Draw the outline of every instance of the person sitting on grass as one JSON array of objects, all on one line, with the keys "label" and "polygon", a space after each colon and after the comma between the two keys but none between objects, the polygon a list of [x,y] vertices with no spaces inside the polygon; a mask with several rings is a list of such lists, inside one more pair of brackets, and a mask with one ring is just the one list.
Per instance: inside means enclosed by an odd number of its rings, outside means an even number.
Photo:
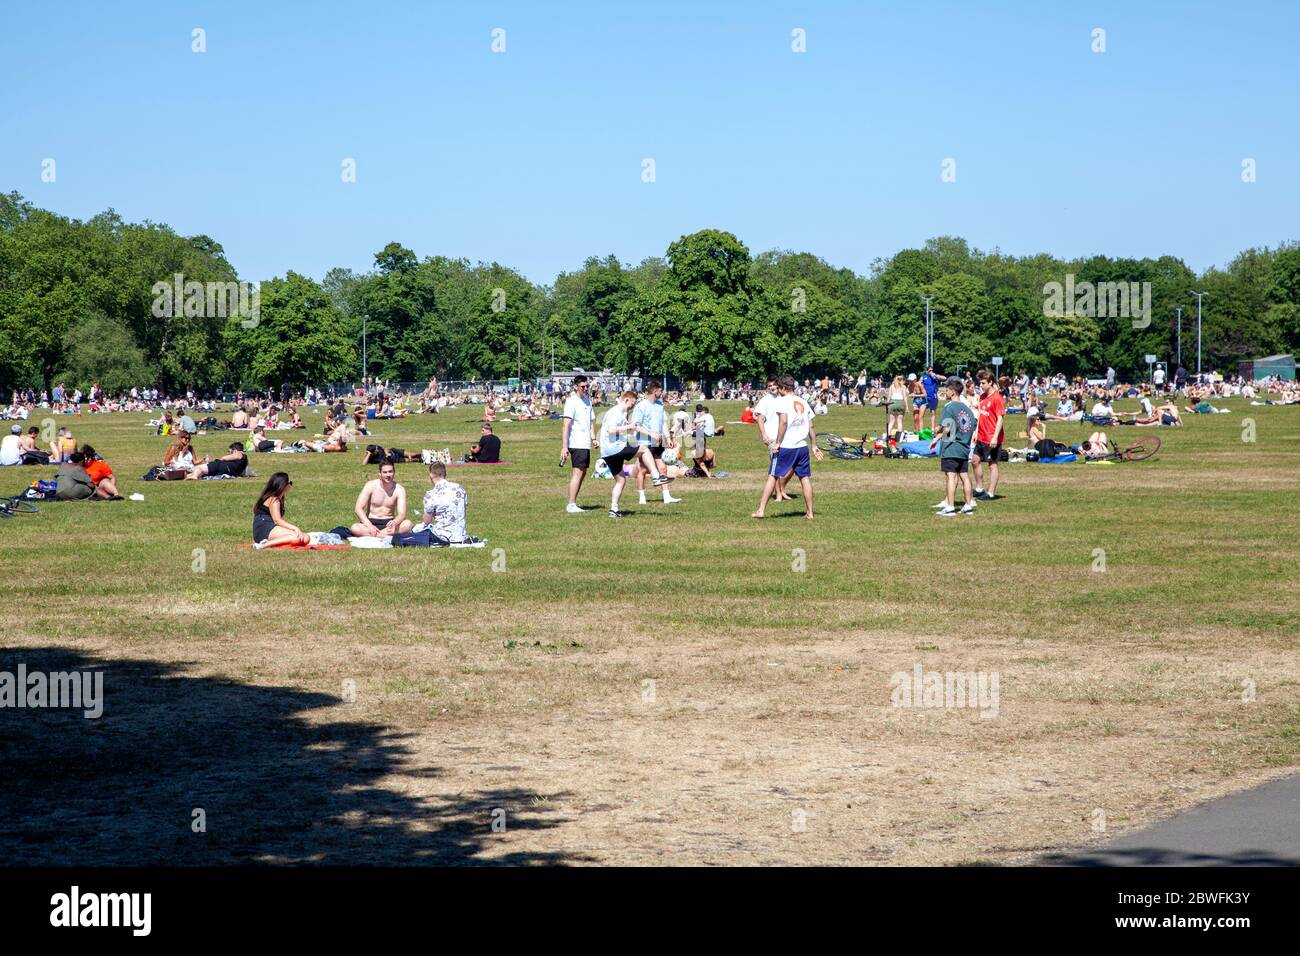
[{"label": "person sitting on grass", "polygon": [[50,445],[51,463],[59,463],[69,460],[70,455],[78,449],[77,443],[70,430],[66,427],[60,427],[57,432],[56,438]]},{"label": "person sitting on grass", "polygon": [[277,472],[271,476],[254,505],[252,531],[254,544],[260,546],[272,546],[282,544],[308,544],[309,536],[285,519],[285,499],[293,484],[286,472]]},{"label": "person sitting on grass", "polygon": [[1166,402],[1155,409],[1159,416],[1159,423],[1163,426],[1178,426],[1182,425],[1180,412],[1175,403],[1171,400]]},{"label": "person sitting on grass", "polygon": [[177,470],[187,472],[191,471],[195,465],[190,433],[185,431],[179,431],[164,455],[163,464],[165,469],[171,471]]},{"label": "person sitting on grass", "polygon": [[250,424],[248,414],[243,407],[239,407],[233,413],[230,426],[231,429],[244,430],[248,429]]},{"label": "person sitting on grass", "polygon": [[395,465],[388,460],[379,464],[378,477],[367,482],[358,496],[354,509],[358,519],[350,528],[352,535],[359,537],[381,537],[410,531],[413,523],[406,518],[407,502],[405,487],[395,482]]},{"label": "person sitting on grass", "polygon": [[97,496],[96,485],[84,467],[84,455],[79,451],[70,453],[66,461],[61,462],[55,476],[57,500],[85,500]]},{"label": "person sitting on grass", "polygon": [[484,422],[482,426],[480,439],[465,456],[464,460],[468,462],[485,463],[500,463],[501,440],[493,434],[493,429],[491,424]]},{"label": "person sitting on grass", "polygon": [[22,464],[29,465],[47,465],[51,463],[50,453],[40,449],[38,442],[38,428],[33,426],[28,429],[27,433],[19,437],[19,449]]},{"label": "person sitting on grass", "polygon": [[25,463],[22,448],[22,433],[21,426],[14,424],[10,430],[10,434],[0,439],[0,466],[16,466]]},{"label": "person sitting on grass", "polygon": [[453,543],[463,542],[467,539],[466,527],[467,495],[460,484],[446,480],[446,464],[435,461],[429,465],[430,490],[425,493],[423,501],[423,524],[432,533]]},{"label": "person sitting on grass", "polygon": [[82,446],[81,453],[84,458],[83,464],[86,471],[94,483],[97,496],[107,500],[122,500],[115,483],[115,478],[111,467],[100,457],[91,445]]},{"label": "person sitting on grass", "polygon": [[369,436],[370,434],[366,425],[366,409],[356,405],[353,414],[353,427],[355,434]]},{"label": "person sitting on grass", "polygon": [[1092,408],[1090,416],[1095,424],[1104,425],[1117,425],[1119,421],[1115,418],[1113,407],[1108,396],[1102,395]]},{"label": "person sitting on grass", "polygon": [[229,447],[229,453],[217,459],[198,464],[186,476],[186,480],[196,480],[207,477],[225,476],[234,477],[242,477],[247,469],[248,459],[242,442],[232,442]]},{"label": "person sitting on grass", "polygon": [[694,434],[692,458],[693,466],[687,474],[692,477],[712,478],[711,469],[716,467],[716,458],[714,450],[707,446],[707,429],[702,421],[698,421]]}]

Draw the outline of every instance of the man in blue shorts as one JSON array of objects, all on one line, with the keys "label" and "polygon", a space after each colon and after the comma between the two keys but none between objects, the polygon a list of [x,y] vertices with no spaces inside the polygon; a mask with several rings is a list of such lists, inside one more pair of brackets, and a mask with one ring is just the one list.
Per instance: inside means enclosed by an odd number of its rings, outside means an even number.
[{"label": "man in blue shorts", "polygon": [[812,410],[804,399],[795,394],[795,382],[791,376],[780,378],[780,397],[771,408],[777,419],[776,436],[769,444],[771,462],[758,509],[750,516],[764,519],[767,501],[772,495],[780,478],[792,472],[799,479],[806,506],[805,518],[811,520],[814,516],[809,449],[819,462],[824,457],[816,445]]}]

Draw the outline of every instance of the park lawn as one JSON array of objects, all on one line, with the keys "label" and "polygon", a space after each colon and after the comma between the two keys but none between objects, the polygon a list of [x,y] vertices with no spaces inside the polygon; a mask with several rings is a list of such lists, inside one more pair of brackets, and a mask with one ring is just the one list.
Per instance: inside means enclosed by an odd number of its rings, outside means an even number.
[{"label": "park lawn", "polygon": [[[501,423],[505,466],[451,469],[470,495],[469,531],[490,541],[483,550],[260,552],[249,549],[252,504],[265,477],[282,468],[294,478],[288,517],[308,531],[348,524],[360,484],[374,472],[359,455],[251,455],[261,480],[149,483],[137,480],[166,448],[140,415],[59,417],[113,465],[123,494],[142,492],[144,502],[48,503],[39,514],[0,522],[0,564],[9,598],[0,668],[103,669],[106,712],[97,722],[61,712],[0,711],[0,752],[11,797],[0,804],[5,849],[13,862],[627,863],[934,864],[1018,862],[1106,837],[1300,766],[1300,574],[1296,559],[1300,408],[1252,407],[1235,398],[1227,415],[1189,416],[1183,429],[1111,428],[1117,440],[1154,431],[1165,444],[1150,462],[1109,465],[1003,465],[1002,501],[980,504],[975,517],[934,518],[942,488],[935,460],[838,462],[816,464],[817,520],[806,522],[796,501],[751,520],[766,461],[752,427],[733,424],[713,443],[728,479],[674,483],[681,504],[640,506],[629,488],[621,522],[606,518],[610,482],[589,478],[581,498],[588,514],[563,513],[568,468],[558,468],[559,422]],[[923,669],[998,673],[999,711],[891,707],[891,675]],[[381,444],[463,452],[478,433],[472,408],[373,424]],[[836,408],[816,425],[850,437],[880,429],[882,412]],[[11,495],[54,469],[0,469],[0,493]],[[427,484],[424,466],[398,467],[414,511]],[[1084,439],[1087,427],[1051,422],[1049,435],[1064,442]],[[199,436],[198,451],[219,455],[235,433]],[[713,402],[718,423],[739,418],[740,404]],[[1012,446],[1025,419],[1008,417]]]}]

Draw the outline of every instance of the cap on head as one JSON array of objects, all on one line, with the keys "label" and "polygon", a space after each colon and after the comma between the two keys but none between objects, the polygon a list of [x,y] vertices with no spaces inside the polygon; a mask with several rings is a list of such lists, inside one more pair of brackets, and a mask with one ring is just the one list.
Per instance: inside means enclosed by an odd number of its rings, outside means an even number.
[{"label": "cap on head", "polygon": [[916,381],[917,377],[915,373],[909,373],[907,377],[907,381]]},{"label": "cap on head", "polygon": [[11,426],[11,434],[21,434],[21,426],[15,424],[15,425]]}]

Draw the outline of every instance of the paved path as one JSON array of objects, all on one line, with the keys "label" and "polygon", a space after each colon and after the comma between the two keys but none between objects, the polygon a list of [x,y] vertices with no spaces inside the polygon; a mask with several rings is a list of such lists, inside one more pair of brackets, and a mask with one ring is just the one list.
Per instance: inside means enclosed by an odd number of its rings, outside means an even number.
[{"label": "paved path", "polygon": [[1041,861],[1050,864],[1076,866],[1300,866],[1300,774],[1212,801],[1175,816],[1170,819],[1092,849],[1049,855]]}]

